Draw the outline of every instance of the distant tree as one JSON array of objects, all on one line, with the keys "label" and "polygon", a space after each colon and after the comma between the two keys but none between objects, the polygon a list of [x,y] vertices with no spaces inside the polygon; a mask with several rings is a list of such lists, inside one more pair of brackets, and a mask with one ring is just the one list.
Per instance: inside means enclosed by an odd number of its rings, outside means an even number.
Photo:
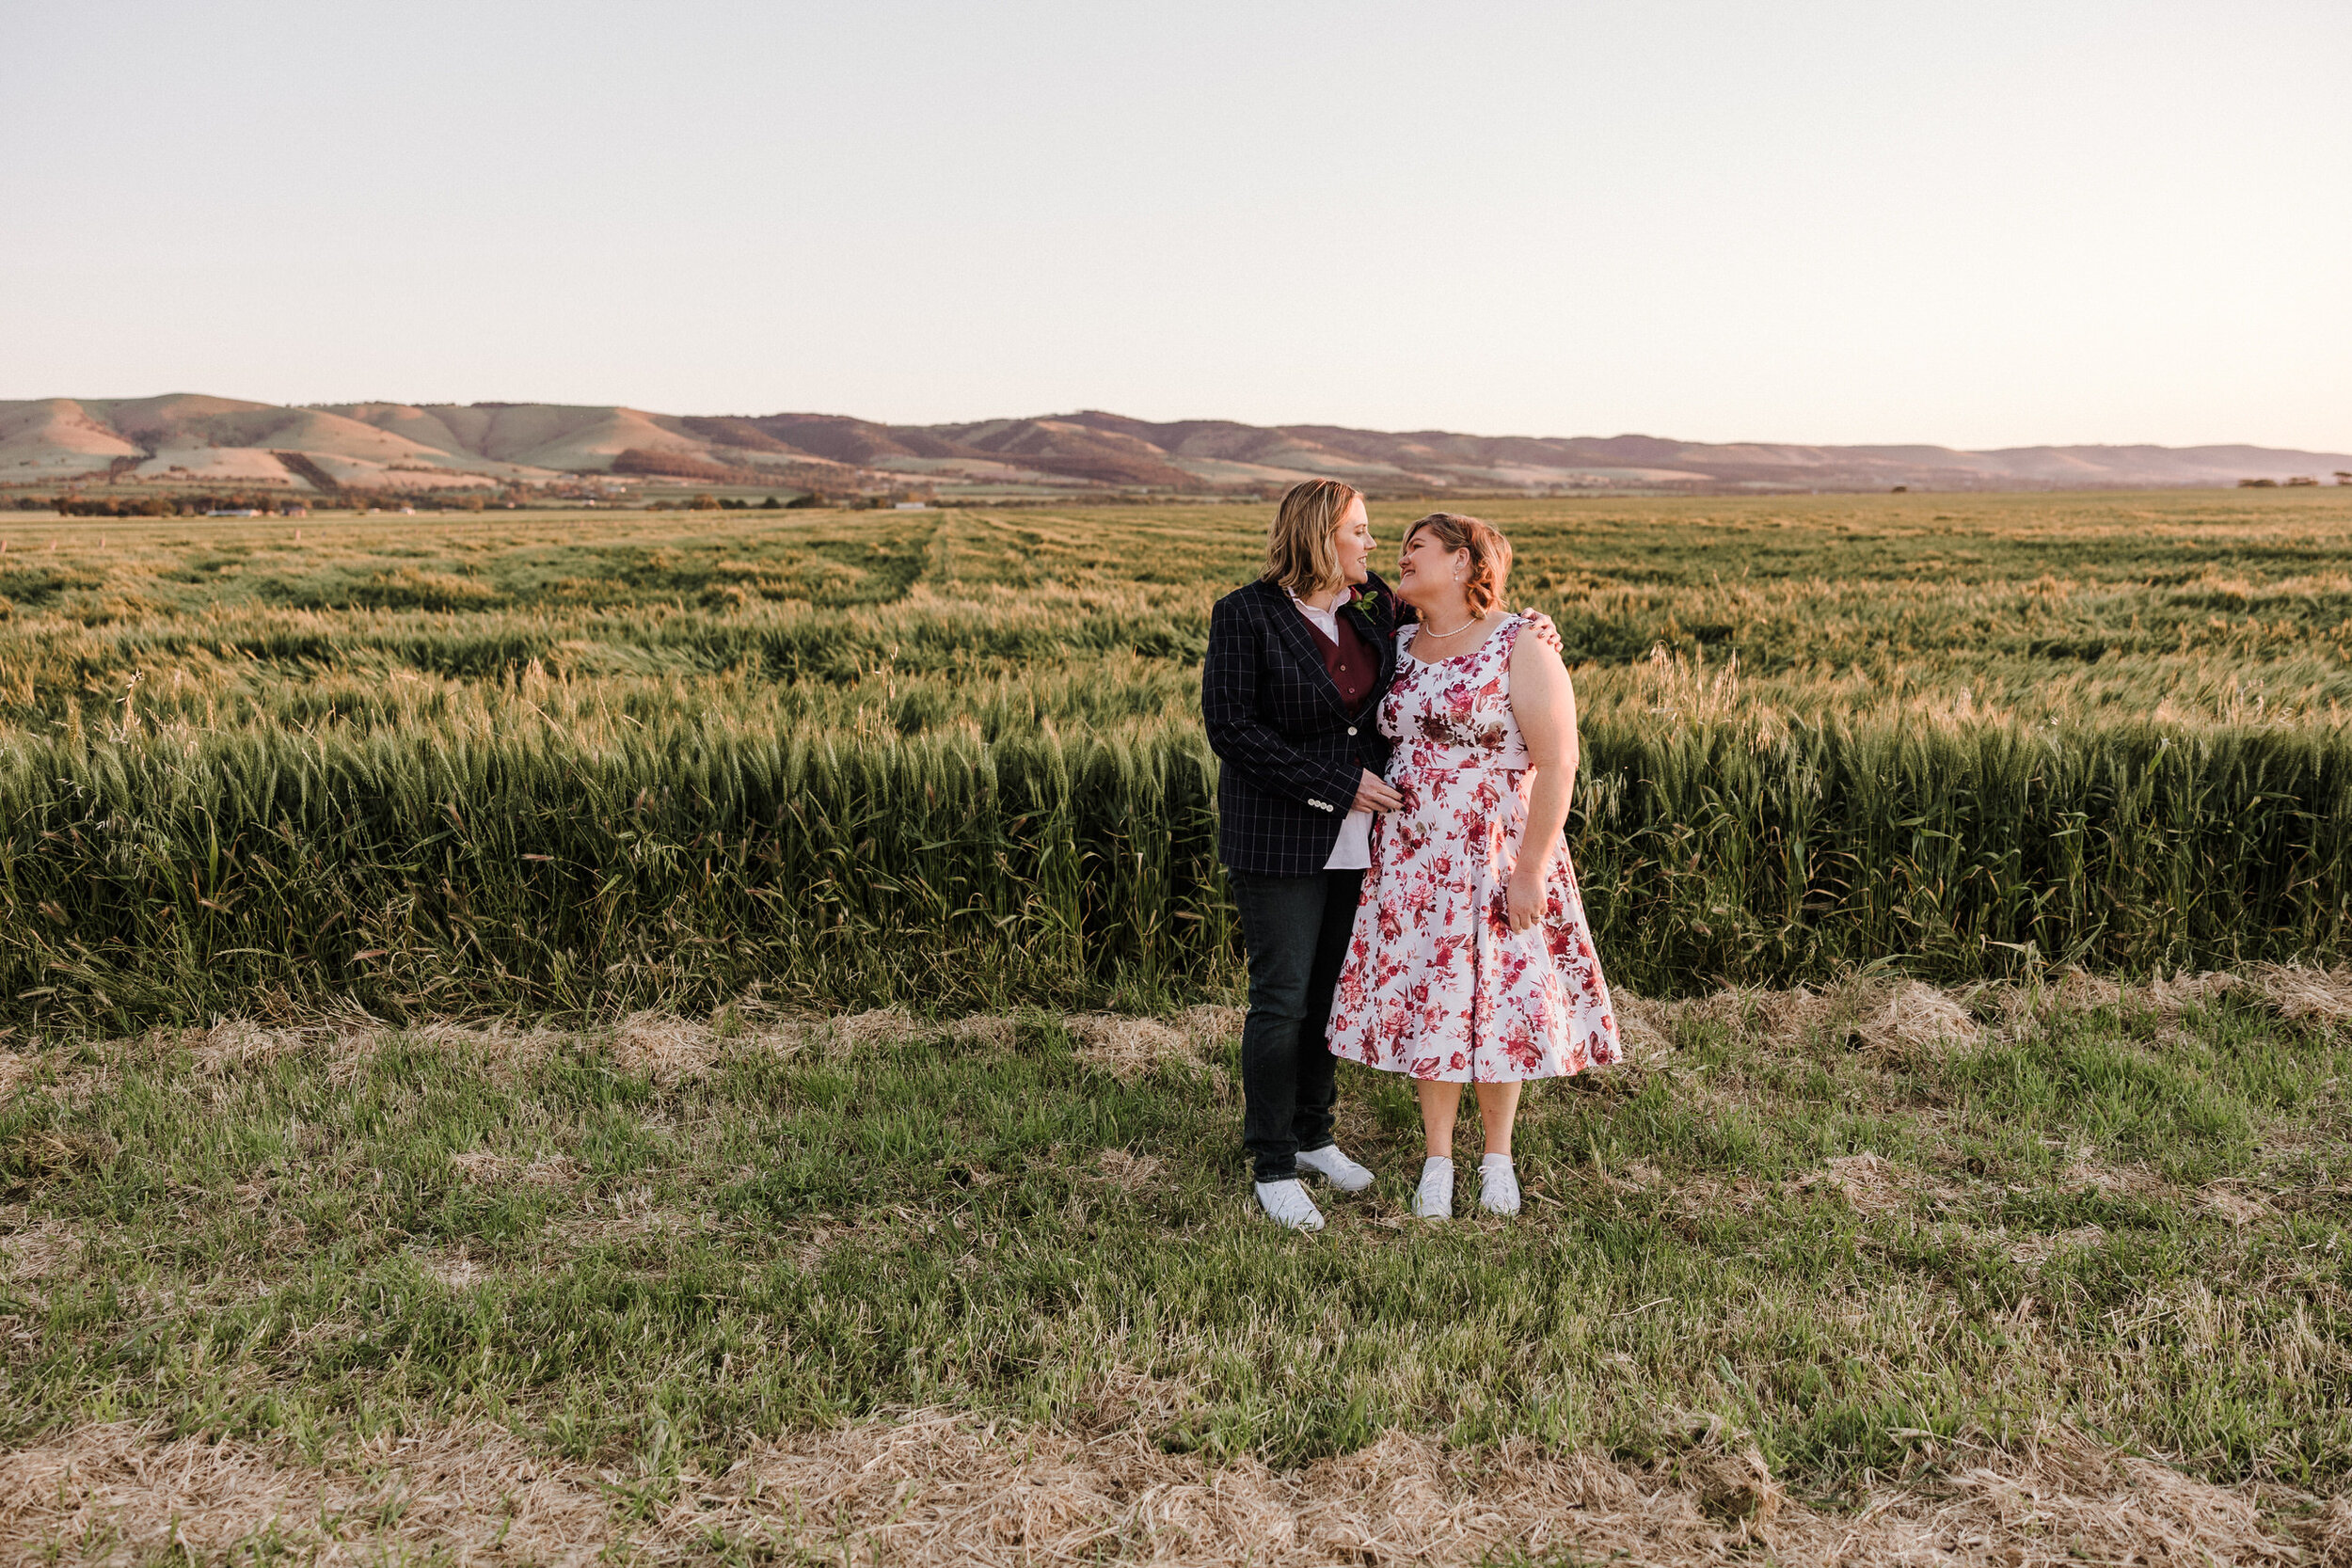
[{"label": "distant tree", "polygon": [[[769,495],[761,504],[761,510],[775,510],[782,509],[782,504],[776,496]],[[2352,483],[2352,475],[2339,475],[2340,480],[2348,483]]]},{"label": "distant tree", "polygon": [[2246,478],[2237,482],[2239,487],[2277,487],[2277,481],[2267,478]]},{"label": "distant tree", "polygon": [[2337,470],[2332,474],[2339,486],[2352,485],[2352,471]]},{"label": "distant tree", "polygon": [[720,510],[720,502],[708,493],[696,494],[687,504],[688,509],[698,511]]}]

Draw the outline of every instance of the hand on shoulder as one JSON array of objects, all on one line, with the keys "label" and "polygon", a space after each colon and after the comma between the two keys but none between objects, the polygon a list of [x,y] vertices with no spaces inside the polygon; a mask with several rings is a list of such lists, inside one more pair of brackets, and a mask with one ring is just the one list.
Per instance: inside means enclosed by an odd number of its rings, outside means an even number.
[{"label": "hand on shoulder", "polygon": [[1558,654],[1565,655],[1565,644],[1556,626],[1548,613],[1529,606],[1518,612],[1530,623],[1529,628],[1539,641]]}]

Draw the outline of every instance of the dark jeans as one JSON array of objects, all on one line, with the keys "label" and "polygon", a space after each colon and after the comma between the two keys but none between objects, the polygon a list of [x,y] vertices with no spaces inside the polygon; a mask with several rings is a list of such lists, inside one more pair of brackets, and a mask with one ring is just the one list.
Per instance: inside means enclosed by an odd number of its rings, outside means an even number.
[{"label": "dark jeans", "polygon": [[1364,871],[1347,870],[1290,877],[1228,873],[1239,912],[1248,958],[1248,1009],[1241,1041],[1245,1108],[1244,1142],[1260,1183],[1295,1178],[1296,1154],[1331,1146],[1336,1087],[1335,1061],[1327,1049],[1327,1022],[1336,983],[1343,963]]}]

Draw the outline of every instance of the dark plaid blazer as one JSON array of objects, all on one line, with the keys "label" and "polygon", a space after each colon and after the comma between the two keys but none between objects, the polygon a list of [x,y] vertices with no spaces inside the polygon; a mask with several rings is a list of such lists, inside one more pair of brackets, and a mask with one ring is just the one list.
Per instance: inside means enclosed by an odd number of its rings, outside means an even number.
[{"label": "dark plaid blazer", "polygon": [[1382,773],[1391,750],[1375,721],[1396,668],[1395,632],[1400,607],[1386,583],[1375,575],[1354,594],[1374,598],[1371,614],[1348,601],[1340,608],[1379,659],[1375,685],[1359,711],[1349,713],[1324,661],[1321,641],[1281,587],[1260,579],[1219,599],[1213,611],[1203,673],[1203,715],[1209,742],[1222,761],[1219,787],[1220,857],[1230,870],[1263,875],[1308,875],[1322,871],[1358,791],[1362,770]]}]

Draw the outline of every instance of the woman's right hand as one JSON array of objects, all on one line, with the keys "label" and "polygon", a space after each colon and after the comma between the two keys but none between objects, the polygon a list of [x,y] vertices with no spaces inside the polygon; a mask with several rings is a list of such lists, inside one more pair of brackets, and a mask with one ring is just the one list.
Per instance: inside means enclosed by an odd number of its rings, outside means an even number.
[{"label": "woman's right hand", "polygon": [[1377,775],[1363,769],[1353,805],[1354,810],[1386,813],[1400,808],[1404,803],[1401,795]]}]

